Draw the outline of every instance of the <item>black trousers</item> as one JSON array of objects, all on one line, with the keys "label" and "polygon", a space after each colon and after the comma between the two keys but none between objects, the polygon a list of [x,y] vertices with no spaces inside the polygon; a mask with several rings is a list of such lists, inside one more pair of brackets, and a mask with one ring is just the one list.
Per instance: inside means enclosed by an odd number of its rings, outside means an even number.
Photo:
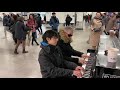
[{"label": "black trousers", "polygon": [[70,22],[66,22],[66,26],[70,26]]},{"label": "black trousers", "polygon": [[[38,26],[38,31],[39,31],[39,34],[41,32],[41,35],[43,32],[42,32],[42,25],[41,26]],[[39,29],[41,29],[39,30]],[[40,31],[41,30],[41,31]]]},{"label": "black trousers", "polygon": [[17,44],[17,39],[15,37],[15,32],[12,32],[12,37],[15,43]]},{"label": "black trousers", "polygon": [[34,41],[35,41],[38,46],[38,42],[36,40],[36,32],[32,32],[32,46]]}]

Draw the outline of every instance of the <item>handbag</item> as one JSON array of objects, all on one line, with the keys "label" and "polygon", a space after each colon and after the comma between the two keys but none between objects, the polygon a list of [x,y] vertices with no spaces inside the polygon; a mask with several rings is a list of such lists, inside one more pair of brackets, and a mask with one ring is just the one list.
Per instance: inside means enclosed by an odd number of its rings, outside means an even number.
[{"label": "handbag", "polygon": [[95,33],[96,32],[100,32],[101,31],[101,27],[99,28],[95,28],[93,29]]}]

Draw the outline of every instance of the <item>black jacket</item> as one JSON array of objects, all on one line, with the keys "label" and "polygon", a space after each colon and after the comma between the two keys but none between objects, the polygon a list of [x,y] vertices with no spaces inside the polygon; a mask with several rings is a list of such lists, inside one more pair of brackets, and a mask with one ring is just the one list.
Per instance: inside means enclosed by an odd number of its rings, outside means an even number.
[{"label": "black jacket", "polygon": [[42,48],[39,54],[39,58],[38,60],[40,64],[42,76],[44,78],[54,78],[67,77],[71,77],[73,73],[73,69],[74,71],[75,69],[77,66],[78,65],[72,62],[67,61],[63,59],[63,56],[59,47],[55,46],[57,47],[54,46],[41,44],[41,48]]},{"label": "black jacket", "polygon": [[64,59],[70,61],[74,62],[78,64],[78,60],[80,59],[77,58],[73,58],[70,56],[77,56],[82,57],[80,56],[84,53],[74,50],[70,44],[71,43],[65,43],[61,38],[58,43],[58,45],[62,51],[62,53],[64,57]]},{"label": "black jacket", "polygon": [[3,26],[8,26],[9,20],[7,16],[4,16],[3,19]]},{"label": "black jacket", "polygon": [[72,18],[70,17],[66,17],[66,21],[65,19],[66,22],[71,22],[72,20]]},{"label": "black jacket", "polygon": [[42,20],[40,16],[39,15],[36,19],[38,26],[38,27],[42,25]]}]

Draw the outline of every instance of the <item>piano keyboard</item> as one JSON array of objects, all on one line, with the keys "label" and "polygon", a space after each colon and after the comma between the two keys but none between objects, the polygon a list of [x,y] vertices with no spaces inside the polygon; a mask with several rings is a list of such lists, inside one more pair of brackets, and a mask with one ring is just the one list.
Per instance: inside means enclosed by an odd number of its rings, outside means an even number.
[{"label": "piano keyboard", "polygon": [[84,76],[83,74],[82,78],[91,78],[92,77],[91,73],[92,75],[92,69],[94,72],[95,64],[96,64],[95,59],[95,54],[93,53],[90,54],[90,53],[87,54],[91,56],[91,57],[87,59],[86,58],[87,63],[81,66],[85,69]]}]

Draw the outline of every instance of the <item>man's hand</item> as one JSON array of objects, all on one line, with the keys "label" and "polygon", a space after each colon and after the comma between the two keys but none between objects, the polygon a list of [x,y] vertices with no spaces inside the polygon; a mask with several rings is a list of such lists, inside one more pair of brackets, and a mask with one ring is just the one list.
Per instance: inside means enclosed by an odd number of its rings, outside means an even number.
[{"label": "man's hand", "polygon": [[87,64],[86,63],[85,59],[81,58],[80,60],[79,58],[79,63],[83,64]]},{"label": "man's hand", "polygon": [[77,71],[83,71],[84,72],[85,71],[83,67],[79,66],[78,66],[74,69]]},{"label": "man's hand", "polygon": [[77,78],[81,78],[82,77],[82,73],[79,71],[74,70],[73,73],[73,75],[77,77]]},{"label": "man's hand", "polygon": [[87,58],[91,57],[86,54],[82,54],[82,58],[85,58],[83,59]]}]

